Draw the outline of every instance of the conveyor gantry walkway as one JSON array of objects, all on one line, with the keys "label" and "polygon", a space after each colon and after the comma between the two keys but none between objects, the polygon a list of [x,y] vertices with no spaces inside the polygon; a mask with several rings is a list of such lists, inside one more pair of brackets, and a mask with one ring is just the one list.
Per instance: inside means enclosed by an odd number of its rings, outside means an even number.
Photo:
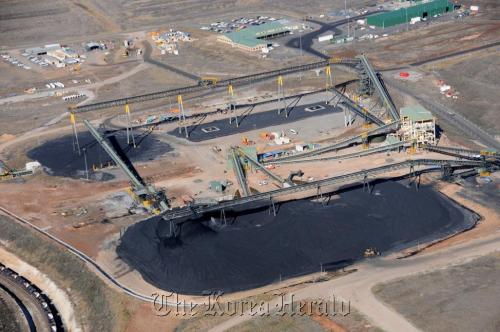
[{"label": "conveyor gantry walkway", "polygon": [[250,162],[253,166],[260,170],[264,173],[269,177],[275,181],[281,186],[285,186],[285,182],[289,185],[293,185],[293,183],[291,183],[283,179],[269,170],[264,166],[256,160],[250,156],[241,149],[238,147],[235,151]]},{"label": "conveyor gantry walkway", "polygon": [[408,147],[412,146],[413,143],[409,141],[402,141],[393,144],[387,145],[382,146],[361,151],[345,154],[319,158],[310,159],[286,160],[269,161],[268,164],[286,164],[301,163],[316,162],[334,160],[339,160],[355,158],[369,155]]},{"label": "conveyor gantry walkway", "polygon": [[398,129],[399,125],[399,121],[397,121],[387,124],[369,131],[346,139],[328,146],[312,150],[305,152],[278,158],[271,161],[279,161],[292,160],[309,157],[325,153],[344,148],[348,147],[354,144],[361,144],[364,140],[376,135],[386,134],[394,131]]},{"label": "conveyor gantry walkway", "polygon": [[[265,192],[256,194],[227,201],[222,201],[215,205],[205,206],[191,206],[188,208],[180,208],[169,211],[162,214],[162,218],[167,221],[170,221],[176,224],[184,222],[181,218],[190,216],[194,213],[199,214],[227,209],[258,201],[267,201],[271,202],[277,197],[308,190],[316,190],[320,192],[321,188],[342,183],[350,182],[354,182],[361,179],[366,182],[368,177],[408,168],[411,174],[426,172],[443,171],[443,169],[464,168],[498,167],[490,163],[483,161],[461,160],[431,159],[410,159],[405,161],[376,167],[355,172],[336,176],[329,178]],[[428,167],[418,170],[416,169],[419,167]]]},{"label": "conveyor gantry walkway", "polygon": [[137,102],[141,102],[173,96],[182,95],[188,93],[193,93],[216,88],[221,88],[226,87],[230,84],[234,86],[258,82],[280,76],[288,75],[304,71],[316,69],[320,68],[324,68],[328,65],[344,65],[353,66],[359,64],[360,59],[331,59],[295,66],[285,68],[227,79],[218,81],[215,85],[206,85],[200,84],[140,95],[90,104],[71,108],[72,113],[85,112],[129,104]]},{"label": "conveyor gantry walkway", "polygon": [[132,192],[141,199],[141,203],[147,208],[153,211],[163,212],[169,209],[168,203],[163,192],[159,192],[151,185],[146,184],[142,178],[127,165],[106,140],[88,120],[84,120],[84,123],[88,130],[98,143],[112,159],[122,170],[131,182],[132,186]]},{"label": "conveyor gantry walkway", "polygon": [[361,55],[356,58],[359,58],[364,69],[366,73],[372,82],[384,104],[387,108],[393,120],[399,120],[400,118],[399,114],[383,82],[379,76],[375,71],[369,62],[365,55]]},{"label": "conveyor gantry walkway", "polygon": [[246,197],[250,195],[250,190],[248,186],[245,174],[240,161],[239,156],[235,148],[231,148],[230,151],[230,156],[233,164],[233,168],[239,185],[242,190],[242,196]]},{"label": "conveyor gantry walkway", "polygon": [[463,159],[476,160],[487,159],[491,159],[500,160],[500,155],[497,151],[484,150],[480,151],[449,147],[443,147],[430,145],[426,145],[422,148],[428,151],[436,152],[442,154],[452,156]]},{"label": "conveyor gantry walkway", "polygon": [[344,105],[359,116],[364,119],[368,122],[371,122],[379,126],[383,126],[385,123],[367,110],[364,109],[357,104],[335,88],[328,89],[341,99],[340,103]]}]

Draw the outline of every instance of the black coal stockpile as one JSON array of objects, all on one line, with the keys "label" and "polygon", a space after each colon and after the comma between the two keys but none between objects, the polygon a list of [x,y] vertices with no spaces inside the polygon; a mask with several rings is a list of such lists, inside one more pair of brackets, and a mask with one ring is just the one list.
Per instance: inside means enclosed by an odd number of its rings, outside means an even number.
[{"label": "black coal stockpile", "polygon": [[[85,165],[83,148],[86,149],[86,158],[89,171],[93,176],[92,167],[94,165],[100,167],[109,163],[111,159],[89,132],[85,131],[78,134],[79,143],[81,148],[79,154],[73,150],[74,135],[68,135],[49,141],[27,152],[27,156],[31,159],[39,161],[44,167],[48,168],[48,172],[53,175],[77,178],[85,177]],[[126,132],[120,131],[107,135],[115,138],[110,141],[119,146],[130,160],[132,162],[136,162],[152,160],[172,150],[170,145],[157,139],[148,132],[135,132],[136,148],[127,143]]]},{"label": "black coal stockpile", "polygon": [[360,188],[345,191],[326,205],[306,199],[282,203],[276,217],[269,213],[269,206],[248,208],[243,211],[226,212],[228,226],[218,228],[210,224],[215,220],[208,216],[184,223],[176,240],[170,237],[170,224],[160,219],[147,220],[132,226],[126,231],[118,248],[118,254],[131,266],[139,271],[147,281],[162,289],[187,294],[202,294],[208,291],[219,291],[230,292],[257,287],[283,279],[318,271],[335,269],[363,257],[365,249],[373,247],[382,252],[441,237],[472,227],[477,220],[476,215],[463,209],[429,187],[421,186],[419,190],[396,182],[384,182],[376,185],[370,194]]}]

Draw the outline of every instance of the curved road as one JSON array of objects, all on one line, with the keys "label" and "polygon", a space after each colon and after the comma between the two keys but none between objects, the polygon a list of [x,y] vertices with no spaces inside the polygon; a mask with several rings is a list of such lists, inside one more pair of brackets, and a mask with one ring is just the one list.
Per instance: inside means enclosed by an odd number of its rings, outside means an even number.
[{"label": "curved road", "polygon": [[[320,299],[331,300],[332,293],[338,298],[348,301],[378,327],[386,331],[420,331],[417,327],[410,323],[404,316],[376,298],[372,291],[373,286],[379,283],[404,277],[418,273],[447,267],[451,265],[464,263],[470,260],[499,250],[500,234],[493,234],[486,238],[462,244],[443,250],[421,254],[404,259],[377,258],[365,261],[352,267],[358,270],[353,273],[324,282],[320,282],[303,288],[293,293],[295,301],[310,299]],[[233,328],[253,318],[249,311],[240,316],[236,316],[212,328],[209,332],[220,332]],[[269,308],[277,308],[281,302],[281,297],[269,302]]]},{"label": "curved road", "polygon": [[319,36],[329,31],[333,31],[337,34],[342,32],[338,27],[345,24],[349,22],[355,21],[376,13],[385,12],[384,10],[375,11],[361,15],[355,16],[348,19],[344,19],[331,23],[327,23],[315,20],[309,19],[306,21],[321,25],[320,29],[310,32],[301,36],[290,39],[285,45],[288,47],[293,48],[300,49],[302,43],[302,50],[310,54],[324,59],[328,59],[328,56],[316,50],[312,47],[314,40]]}]

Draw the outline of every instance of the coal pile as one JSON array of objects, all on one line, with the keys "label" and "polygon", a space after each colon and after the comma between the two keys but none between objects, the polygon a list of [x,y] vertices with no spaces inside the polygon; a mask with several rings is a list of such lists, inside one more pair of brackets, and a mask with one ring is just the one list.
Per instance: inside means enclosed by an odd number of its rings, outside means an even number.
[{"label": "coal pile", "polygon": [[[88,131],[78,133],[79,144],[81,148],[80,156],[73,148],[74,135],[69,135],[63,136],[47,142],[27,152],[27,156],[31,159],[39,161],[51,175],[78,178],[85,177],[85,163],[83,149],[86,148],[86,155],[87,163],[90,175],[93,179],[102,180],[112,178],[110,174],[93,173],[93,164],[98,167],[112,163],[111,159]],[[173,150],[169,144],[161,141],[149,132],[135,133],[136,144],[136,148],[127,144],[126,132],[120,131],[112,134],[116,139],[117,144],[119,145],[131,162],[138,162],[152,160]]]},{"label": "coal pile", "polygon": [[268,206],[247,208],[243,211],[226,212],[228,225],[216,230],[208,226],[209,216],[184,224],[177,239],[169,238],[170,228],[168,223],[159,219],[146,220],[130,227],[123,236],[117,252],[130,266],[138,270],[147,281],[162,289],[187,294],[201,294],[211,291],[231,292],[253,288],[288,278],[322,270],[333,270],[363,257],[365,249],[372,247],[384,252],[447,236],[474,226],[477,220],[477,215],[460,207],[437,192],[431,187],[421,186],[419,190],[397,182],[383,182],[376,185],[371,193],[365,192],[360,188],[342,192],[339,199],[332,199],[328,205],[305,199],[280,204],[277,216],[270,215]]}]

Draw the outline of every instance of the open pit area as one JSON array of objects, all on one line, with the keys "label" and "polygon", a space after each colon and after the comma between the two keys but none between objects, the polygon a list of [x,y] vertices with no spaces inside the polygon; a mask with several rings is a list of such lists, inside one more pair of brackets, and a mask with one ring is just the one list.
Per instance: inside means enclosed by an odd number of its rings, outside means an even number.
[{"label": "open pit area", "polygon": [[[0,279],[0,330],[30,330],[34,325],[70,331],[284,331],[494,331],[498,324],[498,251],[500,240],[500,194],[499,24],[500,4],[494,0],[413,3],[390,1],[252,1],[230,0],[200,1],[2,1],[0,7],[0,266],[10,282]],[[404,22],[371,25],[371,15],[392,15],[392,11],[418,12],[413,5],[425,8]],[[336,314],[321,312],[334,306]]]}]

